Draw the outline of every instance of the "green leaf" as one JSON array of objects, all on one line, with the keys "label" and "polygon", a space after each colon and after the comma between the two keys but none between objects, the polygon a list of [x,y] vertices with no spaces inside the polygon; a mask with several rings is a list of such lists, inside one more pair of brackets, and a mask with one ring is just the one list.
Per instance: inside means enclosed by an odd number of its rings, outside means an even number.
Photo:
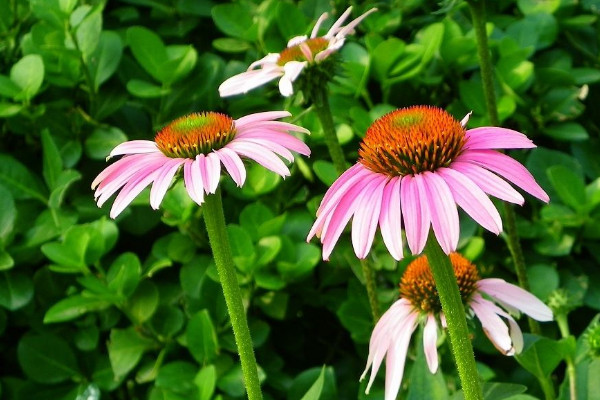
[{"label": "green leaf", "polygon": [[116,32],[110,31],[102,31],[95,51],[88,61],[87,66],[90,71],[94,84],[95,92],[107,80],[114,74],[118,67],[122,56],[123,46],[120,36]]},{"label": "green leaf", "polygon": [[313,163],[313,169],[318,178],[326,185],[329,186],[338,178],[338,174],[332,162],[322,160],[318,160]]},{"label": "green leaf", "polygon": [[0,306],[12,311],[22,308],[30,302],[33,297],[34,289],[32,280],[26,275],[20,272],[9,271],[7,272],[0,272]]},{"label": "green leaf", "polygon": [[22,105],[9,103],[0,101],[0,118],[7,118],[15,115],[19,113],[23,107]]},{"label": "green leaf", "polygon": [[21,163],[11,156],[4,154],[0,154],[0,183],[10,190],[13,196],[16,200],[34,198],[46,204],[47,202],[43,187],[35,176]]},{"label": "green leaf", "polygon": [[214,392],[216,386],[217,374],[216,369],[214,365],[210,364],[211,365],[204,366],[198,373],[194,379],[194,382],[197,386],[199,390],[199,395],[198,400],[210,400]]},{"label": "green leaf", "polygon": [[524,348],[521,354],[515,355],[515,359],[527,370],[540,379],[547,379],[557,366],[564,359],[565,351],[565,346],[563,342],[559,342],[543,337],[530,334],[524,334]]},{"label": "green leaf", "polygon": [[53,209],[59,209],[63,201],[67,191],[72,184],[80,180],[82,176],[78,171],[69,169],[70,170],[65,170],[60,173],[55,183],[55,187],[50,194],[48,202],[48,206]]},{"label": "green leaf", "polygon": [[213,7],[211,13],[216,26],[223,32],[230,36],[249,41],[253,41],[257,39],[257,27],[252,18],[251,12],[245,3],[237,3],[233,4],[220,4]]},{"label": "green leaf", "polygon": [[555,268],[542,264],[537,264],[527,267],[527,275],[529,279],[531,292],[543,301],[547,299],[549,294],[559,287],[559,276]]},{"label": "green leaf", "polygon": [[253,240],[257,240],[261,237],[258,232],[261,226],[274,218],[273,212],[265,205],[259,202],[249,204],[245,207],[240,214],[239,220],[241,226],[246,232],[250,234]]},{"label": "green leaf", "polygon": [[163,304],[161,304],[153,315],[150,321],[151,328],[159,338],[172,338],[181,330],[184,324],[185,316],[179,307]]},{"label": "green leaf", "polygon": [[[309,394],[310,389],[318,382],[322,375],[323,379],[321,387],[320,399],[333,399],[338,398],[335,379],[335,373],[333,367],[324,367],[320,368],[312,368],[304,371],[295,378],[288,390],[288,400],[303,400],[307,399],[305,396]],[[316,397],[307,397],[310,399]]]},{"label": "green leaf", "polygon": [[88,62],[95,51],[98,45],[102,28],[102,19],[103,3],[99,3],[98,5],[91,9],[91,11],[86,14],[84,19],[78,24],[75,33],[75,38],[78,44],[78,48],[82,55],[82,56],[86,63]]},{"label": "green leaf", "polygon": [[84,272],[88,271],[87,264],[85,258],[86,251],[90,243],[91,237],[90,232],[80,226],[76,226],[69,229],[66,233],[62,242],[58,242],[46,243],[41,247],[42,253],[61,268],[62,272]]},{"label": "green leaf", "polygon": [[213,40],[212,44],[214,48],[222,52],[229,53],[243,53],[251,48],[251,44],[248,42],[240,39],[228,38],[220,38]]},{"label": "green leaf", "polygon": [[48,309],[44,317],[44,323],[54,323],[68,321],[79,317],[87,313],[107,309],[112,304],[101,298],[78,295],[74,295],[61,300]]},{"label": "green leaf", "polygon": [[432,374],[429,369],[422,344],[422,337],[423,333],[422,329],[418,336],[417,344],[417,356],[410,373],[408,387],[407,400],[418,400],[422,399],[439,400],[444,400],[449,398],[447,386],[442,372],[438,369],[436,373]]},{"label": "green leaf", "polygon": [[316,380],[310,388],[306,393],[300,400],[318,400],[320,399],[324,384],[326,367],[324,365],[321,372]]},{"label": "green leaf", "polygon": [[197,361],[201,364],[204,364],[212,360],[218,355],[219,351],[218,341],[215,329],[208,311],[204,309],[195,314],[189,321],[186,331],[186,338],[188,346],[188,349],[196,361]]},{"label": "green leaf", "polygon": [[256,163],[252,163],[247,169],[247,177],[246,184],[242,187],[241,191],[243,195],[253,198],[266,194],[274,190],[281,181],[281,177],[277,174],[269,170]]},{"label": "green leaf", "polygon": [[56,186],[56,182],[60,173],[62,172],[63,168],[62,160],[58,149],[52,137],[47,129],[44,129],[41,134],[43,150],[43,176],[49,188],[54,189]]},{"label": "green leaf", "polygon": [[134,322],[141,323],[149,319],[153,315],[157,308],[159,301],[159,293],[155,284],[147,280],[142,280],[139,284],[134,292],[129,298],[126,306],[131,316],[134,320]]},{"label": "green leaf", "polygon": [[583,180],[566,167],[561,165],[557,165],[549,168],[547,174],[558,195],[563,203],[577,210],[580,210],[584,208],[586,204],[586,195],[585,186]]},{"label": "green leaf", "polygon": [[117,127],[110,126],[108,127],[97,127],[85,141],[84,148],[87,156],[93,159],[105,159],[113,148],[128,140],[127,136]]},{"label": "green leaf", "polygon": [[198,369],[196,365],[186,362],[180,361],[176,361],[167,364],[161,367],[158,373],[155,384],[158,387],[168,390],[168,391],[188,396],[187,398],[196,399],[198,395],[198,388],[194,383],[194,379],[197,373]]},{"label": "green leaf", "polygon": [[547,135],[554,138],[554,139],[573,142],[578,141],[585,141],[589,139],[589,135],[586,129],[581,125],[577,123],[571,122],[567,122],[548,126],[542,131]]},{"label": "green leaf", "polygon": [[35,382],[50,384],[58,383],[79,376],[75,355],[66,341],[56,336],[47,333],[43,335],[26,335],[19,342],[17,349],[17,353],[20,366],[28,377]]},{"label": "green leaf", "polygon": [[518,0],[517,3],[518,7],[524,15],[530,14],[543,13],[547,13],[551,14],[559,8],[560,4],[560,0]]},{"label": "green leaf", "polygon": [[10,98],[14,98],[18,96],[21,91],[20,87],[8,77],[0,74],[0,95]]},{"label": "green leaf", "polygon": [[127,297],[133,294],[141,278],[141,264],[138,257],[135,253],[128,252],[120,255],[111,265],[108,271],[106,279],[109,289],[120,295]]},{"label": "green leaf", "polygon": [[141,27],[129,27],[126,32],[127,42],[134,56],[143,68],[147,72],[158,81],[164,83],[168,78],[162,68],[162,64],[168,58],[165,46],[159,36],[148,29]]},{"label": "green leaf", "polygon": [[2,271],[10,269],[15,265],[14,259],[12,257],[6,250],[0,249],[0,271]]},{"label": "green leaf", "polygon": [[165,96],[169,94],[171,90],[154,84],[143,80],[133,79],[128,81],[126,87],[129,93],[137,97],[144,98],[155,98]]},{"label": "green leaf", "polygon": [[255,265],[256,258],[256,254],[251,237],[240,225],[231,224],[227,226],[227,232],[231,245],[233,260],[237,268],[244,272],[248,273],[252,271]]},{"label": "green leaf", "polygon": [[7,238],[11,233],[13,231],[15,220],[17,216],[17,211],[13,197],[11,193],[4,186],[0,184],[0,244],[4,243]]},{"label": "green leaf", "polygon": [[128,374],[139,362],[144,352],[152,348],[153,344],[151,340],[141,336],[133,327],[126,329],[111,329],[110,339],[107,346],[111,365],[115,376],[118,379]]},{"label": "green leaf", "polygon": [[17,100],[23,100],[28,101],[34,97],[38,92],[42,84],[44,77],[44,65],[41,56],[36,54],[30,54],[23,57],[23,58],[13,65],[10,72],[10,77],[13,82],[20,87],[21,92],[13,98]]}]

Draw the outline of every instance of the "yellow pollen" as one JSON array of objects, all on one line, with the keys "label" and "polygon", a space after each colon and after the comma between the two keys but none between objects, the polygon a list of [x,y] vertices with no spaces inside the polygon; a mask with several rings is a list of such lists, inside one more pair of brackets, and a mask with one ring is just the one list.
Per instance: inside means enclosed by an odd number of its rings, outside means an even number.
[{"label": "yellow pollen", "polygon": [[214,150],[224,147],[228,143],[235,137],[236,132],[233,119],[224,114],[213,112],[203,112],[199,113],[193,113],[174,120],[155,135],[155,141],[159,150],[169,157],[176,158],[194,158],[200,154],[207,154]]},{"label": "yellow pollen", "polygon": [[[441,310],[441,305],[433,277],[428,262],[427,257],[424,255],[417,258],[410,263],[403,275],[400,285],[400,294],[402,298],[408,299],[415,308],[426,313],[439,313]],[[450,258],[457,280],[462,300],[465,305],[469,303],[471,297],[476,290],[476,282],[481,279],[475,265],[458,253],[451,253]]]},{"label": "yellow pollen", "polygon": [[285,65],[288,61],[298,61],[300,62],[307,61],[311,62],[312,60],[307,59],[301,49],[301,46],[307,46],[311,53],[313,57],[320,52],[326,49],[329,44],[329,40],[321,37],[316,38],[308,39],[302,43],[285,49],[281,52],[278,60],[277,64],[281,66]]},{"label": "yellow pollen", "polygon": [[359,149],[359,162],[372,171],[392,176],[412,175],[427,171],[434,171],[439,168],[447,166],[461,153],[464,144],[465,130],[457,120],[445,111],[437,107],[425,106],[414,106],[393,111],[376,120],[368,129]]}]

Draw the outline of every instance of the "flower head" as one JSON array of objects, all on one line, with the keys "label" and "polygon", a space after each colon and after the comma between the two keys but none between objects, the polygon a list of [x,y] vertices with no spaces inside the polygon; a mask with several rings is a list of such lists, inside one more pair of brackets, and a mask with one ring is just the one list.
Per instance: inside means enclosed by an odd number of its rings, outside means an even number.
[{"label": "flower head", "polygon": [[219,92],[222,97],[245,93],[268,82],[279,78],[279,89],[282,95],[287,97],[293,94],[293,88],[292,84],[306,68],[324,63],[329,57],[343,46],[346,36],[353,33],[354,29],[359,23],[376,9],[369,10],[345,26],[341,26],[351,13],[352,7],[349,7],[332,26],[324,36],[317,36],[320,26],[327,17],[327,13],[322,14],[316,23],[310,36],[298,36],[289,40],[287,48],[279,53],[270,53],[262,59],[251,64],[246,72],[234,76],[228,79],[220,85]]},{"label": "flower head", "polygon": [[[424,324],[423,343],[425,355],[430,372],[435,373],[438,367],[437,340],[439,326],[445,327],[445,318],[442,311],[433,277],[426,256],[421,256],[413,261],[407,268],[400,283],[400,299],[396,301],[377,323],[371,336],[367,364],[361,380],[365,377],[369,369],[372,368],[366,391],[368,393],[385,356],[386,358],[385,400],[395,400],[402,380],[407,351],[412,334],[421,320]],[[454,269],[463,303],[469,310],[469,314],[478,317],[484,332],[497,349],[505,355],[513,355],[520,352],[523,346],[523,335],[517,323],[507,311],[520,311],[539,321],[549,321],[553,319],[552,311],[532,294],[501,279],[481,279],[475,266],[466,259],[457,253],[450,253],[450,259]],[[493,302],[500,304],[504,309]]]},{"label": "flower head", "polygon": [[246,170],[242,158],[250,159],[284,177],[291,173],[279,156],[292,163],[294,157],[290,150],[308,156],[310,151],[306,144],[287,132],[292,131],[309,133],[306,129],[292,124],[276,120],[290,115],[286,110],[252,114],[235,120],[224,114],[213,112],[195,113],[176,119],[157,133],[154,141],[136,140],[123,143],[113,149],[108,158],[123,155],[121,159],[104,169],[91,184],[99,208],[114,194],[120,190],[113,204],[110,214],[112,218],[118,216],[144,188],[151,184],[150,204],[153,209],[158,208],[178,170],[182,167],[185,187],[191,199],[201,206],[205,194],[216,193],[221,174],[221,163],[237,185],[242,186],[246,177]]},{"label": "flower head", "polygon": [[393,111],[376,120],[369,128],[360,146],[358,162],[339,177],[326,193],[317,211],[317,218],[308,236],[308,241],[315,235],[321,238],[323,245],[323,258],[328,259],[343,230],[352,217],[352,241],[356,255],[360,258],[366,257],[372,245],[377,226],[379,225],[384,242],[392,256],[399,261],[403,256],[401,226],[405,229],[408,246],[414,255],[423,251],[431,225],[439,243],[446,254],[456,250],[459,234],[458,205],[479,224],[490,231],[499,234],[502,230],[501,218],[488,195],[513,203],[523,204],[524,198],[504,180],[507,180],[533,196],[546,202],[550,199],[523,165],[495,149],[532,148],[536,146],[524,135],[514,130],[496,127],[484,127],[465,130],[469,115],[459,122],[442,109],[426,106],[414,106]]}]

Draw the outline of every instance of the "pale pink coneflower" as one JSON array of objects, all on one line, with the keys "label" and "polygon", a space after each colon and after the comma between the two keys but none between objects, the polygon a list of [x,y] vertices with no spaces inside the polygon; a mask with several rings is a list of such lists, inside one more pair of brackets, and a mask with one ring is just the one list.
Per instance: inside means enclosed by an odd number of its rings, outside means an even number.
[{"label": "pale pink coneflower", "polygon": [[215,194],[221,175],[221,163],[239,188],[243,185],[246,178],[246,169],[243,162],[243,158],[252,160],[283,177],[288,176],[290,171],[280,157],[290,162],[294,161],[293,151],[306,156],[310,156],[310,150],[306,144],[287,131],[310,133],[306,129],[296,125],[277,120],[291,115],[286,110],[251,114],[235,120],[224,114],[213,112],[195,113],[178,118],[157,133],[154,140],[133,140],[118,145],[110,152],[109,157],[124,156],[101,172],[91,184],[99,208],[114,194],[120,190],[112,206],[110,216],[115,219],[144,188],[152,184],[150,195],[150,205],[154,210],[158,208],[178,170],[182,167],[185,187],[191,199],[199,205],[203,204],[205,194]]},{"label": "pale pink coneflower", "polygon": [[229,78],[220,85],[219,92],[222,97],[245,93],[266,83],[279,78],[279,89],[281,94],[286,97],[293,94],[293,82],[297,79],[304,69],[310,66],[322,63],[343,46],[347,35],[352,34],[359,23],[377,9],[371,9],[352,21],[347,26],[341,26],[351,13],[352,7],[349,7],[332,26],[324,36],[317,36],[321,25],[327,17],[327,13],[322,14],[316,23],[309,37],[305,35],[295,37],[289,40],[287,48],[279,53],[270,53],[263,58],[252,63],[247,71]]},{"label": "pale pink coneflower", "polygon": [[[411,337],[420,320],[424,323],[423,340],[424,353],[429,370],[433,373],[437,371],[439,363],[437,349],[438,330],[445,327],[445,319],[433,277],[425,254],[412,261],[405,271],[400,284],[400,298],[383,315],[377,323],[372,333],[369,345],[369,353],[366,368],[362,375],[361,380],[365,377],[369,369],[372,368],[366,392],[370,390],[384,357],[386,357],[385,400],[396,400],[402,380],[407,352]],[[532,294],[519,287],[497,278],[481,279],[475,265],[458,253],[451,253],[450,258],[456,277],[463,303],[468,310],[468,315],[478,317],[484,332],[496,348],[504,354],[510,356],[520,353],[523,347],[523,335],[517,323],[507,310],[516,315],[521,312],[539,321],[551,321],[553,317],[552,310]]]},{"label": "pale pink coneflower", "polygon": [[376,230],[379,225],[384,243],[392,256],[399,261],[403,256],[401,226],[405,229],[408,246],[413,254],[420,254],[424,248],[431,225],[437,240],[446,254],[456,250],[459,237],[458,205],[480,225],[498,235],[502,230],[502,220],[488,194],[512,203],[523,204],[524,198],[506,180],[546,203],[550,199],[524,166],[495,149],[534,148],[534,144],[523,134],[513,130],[496,127],[483,127],[465,130],[469,114],[460,122],[442,109],[428,106],[414,106],[393,111],[376,120],[368,129],[359,149],[359,160],[336,180],[326,193],[317,211],[317,218],[308,235],[308,240],[317,235],[323,244],[323,259],[327,260],[344,229],[352,217],[352,242],[356,255],[361,259],[366,257],[372,245]]}]

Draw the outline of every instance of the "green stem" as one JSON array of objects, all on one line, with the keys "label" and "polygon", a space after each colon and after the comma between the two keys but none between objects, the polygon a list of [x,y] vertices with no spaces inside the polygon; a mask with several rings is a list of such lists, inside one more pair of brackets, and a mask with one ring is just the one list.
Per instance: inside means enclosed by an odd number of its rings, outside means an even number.
[{"label": "green stem", "polygon": [[331,111],[327,95],[327,90],[325,86],[321,91],[314,96],[314,104],[315,110],[320,121],[324,132],[324,138],[331,158],[338,175],[341,175],[346,169],[346,162],[342,148],[338,141]]},{"label": "green stem", "polygon": [[[568,352],[565,359],[567,366],[567,373],[569,380],[570,400],[577,400],[576,378],[576,374],[575,363],[573,357]],[[558,325],[560,331],[563,338],[567,338],[571,336],[566,313],[555,314],[555,319]]]},{"label": "green stem", "polygon": [[373,270],[370,265],[366,259],[361,259],[360,261],[364,278],[370,305],[373,322],[376,323],[380,318],[378,301],[376,295],[376,288],[374,275]]},{"label": "green stem", "polygon": [[[480,69],[485,100],[490,122],[492,126],[498,126],[499,122],[493,78],[493,71],[487,37],[485,13],[485,0],[468,0],[471,12],[477,43],[478,53],[480,61]],[[505,222],[507,237],[507,242],[513,261],[519,284],[523,289],[529,291],[530,287],[528,280],[525,261],[516,226],[516,216],[513,205],[504,201]],[[528,317],[528,321],[531,333],[540,334],[541,331],[538,323],[533,319]]]},{"label": "green stem", "polygon": [[452,349],[460,378],[465,400],[484,399],[476,367],[474,355],[468,329],[464,307],[452,265],[448,256],[444,254],[437,241],[434,234],[430,232],[425,249],[429,265],[433,275],[447,324]]},{"label": "green stem", "polygon": [[258,368],[253,349],[252,341],[240,290],[227,234],[220,189],[215,194],[206,196],[203,208],[203,214],[210,243],[230,318],[236,343],[238,350],[248,398],[250,400],[261,400],[262,396],[258,374]]}]

